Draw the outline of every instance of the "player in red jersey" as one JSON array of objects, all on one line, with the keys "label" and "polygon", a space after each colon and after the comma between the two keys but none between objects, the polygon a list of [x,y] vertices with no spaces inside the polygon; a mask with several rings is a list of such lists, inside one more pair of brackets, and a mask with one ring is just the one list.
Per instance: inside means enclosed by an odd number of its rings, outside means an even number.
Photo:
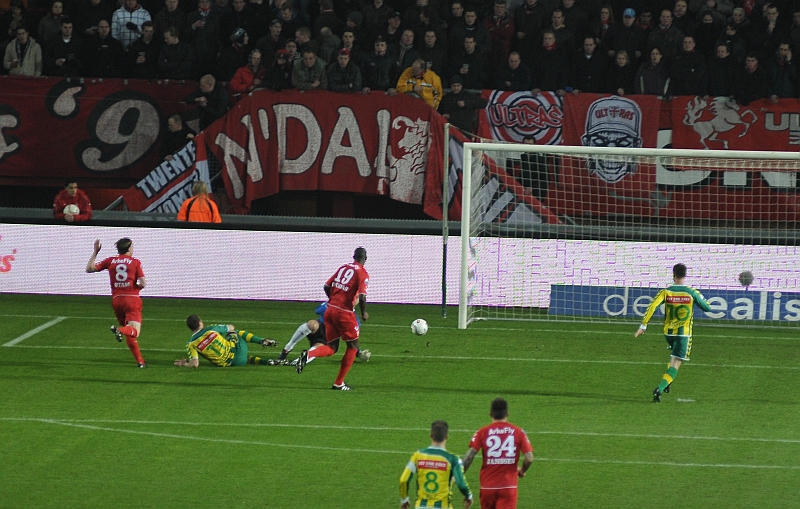
[{"label": "player in red jersey", "polygon": [[[470,467],[478,451],[482,450],[483,462],[480,474],[480,495],[481,509],[516,509],[518,479],[523,477],[532,465],[534,457],[532,446],[525,432],[520,428],[508,422],[508,403],[502,398],[496,398],[491,405],[492,423],[478,430],[473,437],[468,450],[463,459],[464,472]],[[520,452],[524,457],[522,465],[518,467]]]},{"label": "player in red jersey", "polygon": [[91,273],[107,270],[109,271],[112,296],[112,307],[121,327],[111,326],[111,330],[118,342],[122,342],[123,337],[141,369],[147,366],[140,352],[137,340],[141,330],[142,312],[142,302],[138,292],[146,286],[146,280],[139,260],[132,256],[133,249],[131,238],[122,238],[115,243],[119,255],[107,258],[98,263],[94,262],[102,246],[99,239],[94,242],[94,251],[89,260],[86,267],[86,272]]},{"label": "player in red jersey", "polygon": [[345,340],[347,348],[341,362],[338,375],[332,387],[333,390],[352,390],[351,386],[347,385],[344,380],[359,351],[359,326],[355,313],[355,306],[358,304],[362,321],[367,321],[369,316],[366,310],[366,298],[369,276],[363,266],[367,258],[366,250],[362,247],[357,247],[353,256],[354,262],[343,265],[326,281],[324,289],[329,298],[327,310],[324,315],[324,321],[327,343],[312,350],[303,350],[295,365],[297,373],[301,373],[309,359],[330,356],[337,351],[339,338]]}]

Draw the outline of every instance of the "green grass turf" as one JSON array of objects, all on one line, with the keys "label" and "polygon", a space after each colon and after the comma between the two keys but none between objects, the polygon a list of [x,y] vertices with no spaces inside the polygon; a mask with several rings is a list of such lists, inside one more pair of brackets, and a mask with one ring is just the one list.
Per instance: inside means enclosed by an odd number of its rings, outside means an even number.
[{"label": "green grass turf", "polygon": [[[657,326],[636,340],[634,323],[478,322],[465,331],[455,329],[455,309],[445,321],[437,307],[370,305],[371,319],[362,328],[362,347],[374,351],[370,363],[356,362],[347,379],[356,390],[346,393],[330,391],[341,356],[315,360],[301,376],[288,367],[215,368],[202,359],[199,370],[173,367],[189,335],[184,319],[196,312],[208,323],[228,323],[285,342],[301,322],[313,317],[314,303],[145,299],[141,346],[150,368],[139,370],[127,349],[115,341],[107,328],[114,323],[109,298],[0,295],[0,346],[58,317],[67,317],[12,347],[0,347],[0,508],[208,508],[237,507],[365,509],[399,507],[398,476],[413,450],[427,445],[431,421],[446,418],[451,428],[448,449],[462,456],[475,429],[489,422],[489,401],[501,395],[510,401],[510,420],[527,430],[536,450],[536,462],[519,489],[519,508],[797,508],[800,500],[800,375],[797,330],[696,326],[692,362],[682,368],[671,392],[660,405],[651,403],[651,393],[666,368],[669,353]],[[432,326],[425,337],[413,337],[408,324],[421,316]],[[477,497],[479,457],[467,477]]]}]

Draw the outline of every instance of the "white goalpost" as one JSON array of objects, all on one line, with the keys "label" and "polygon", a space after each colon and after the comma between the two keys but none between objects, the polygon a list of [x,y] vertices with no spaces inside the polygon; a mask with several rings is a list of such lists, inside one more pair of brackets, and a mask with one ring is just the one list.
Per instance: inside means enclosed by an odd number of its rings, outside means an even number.
[{"label": "white goalpost", "polygon": [[800,324],[800,199],[797,176],[800,171],[800,153],[689,150],[478,143],[464,143],[463,155],[461,236],[458,327],[464,329],[474,320],[489,319],[570,321],[640,319],[657,290],[671,283],[671,267],[678,262],[688,265],[687,284],[701,290],[712,306],[712,313],[696,313],[696,319],[764,326],[790,326]]}]

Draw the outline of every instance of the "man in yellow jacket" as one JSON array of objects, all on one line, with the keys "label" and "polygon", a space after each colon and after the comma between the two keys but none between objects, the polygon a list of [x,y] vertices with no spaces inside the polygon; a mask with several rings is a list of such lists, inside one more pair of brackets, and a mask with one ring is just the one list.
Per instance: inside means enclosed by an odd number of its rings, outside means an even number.
[{"label": "man in yellow jacket", "polygon": [[400,93],[414,93],[434,109],[438,107],[443,95],[441,80],[437,74],[427,68],[426,62],[422,59],[418,59],[413,62],[412,66],[408,68],[403,72],[398,80],[396,90]]}]

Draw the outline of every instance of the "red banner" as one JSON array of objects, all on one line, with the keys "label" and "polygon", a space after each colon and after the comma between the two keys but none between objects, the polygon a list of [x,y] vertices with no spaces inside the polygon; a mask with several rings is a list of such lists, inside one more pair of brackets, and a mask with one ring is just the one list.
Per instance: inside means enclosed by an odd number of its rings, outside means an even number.
[{"label": "red banner", "polygon": [[319,190],[389,195],[394,200],[415,204],[424,203],[425,213],[440,218],[443,163],[443,135],[444,119],[422,100],[401,94],[393,98],[379,91],[369,95],[289,91],[278,93],[264,90],[244,98],[224,117],[205,130],[207,144],[222,164],[226,189],[237,213],[246,213],[252,201],[285,190]]},{"label": "red banner", "polygon": [[158,149],[167,116],[187,109],[179,101],[197,87],[196,83],[151,83],[141,80],[110,79],[106,80],[10,77],[3,77],[0,82],[0,180],[11,185],[24,178],[26,184],[49,185],[63,185],[65,178],[75,178],[88,188],[93,180],[97,186],[118,180],[128,186],[133,179],[140,179],[160,163]]},{"label": "red banner", "polygon": [[537,144],[558,145],[562,144],[563,110],[563,100],[553,92],[543,92],[535,96],[528,92],[516,92],[484,90],[481,95],[487,102],[487,106],[484,110],[485,116],[481,117],[479,135],[501,141],[519,143],[527,136],[534,136]]},{"label": "red banner", "polygon": [[775,104],[766,99],[755,101],[746,106],[741,105],[728,97],[710,97],[706,99],[699,97],[678,97],[671,100],[672,116],[672,131],[673,147],[691,149],[741,150],[760,151],[796,151],[800,142],[800,113],[797,99],[784,99]]}]

